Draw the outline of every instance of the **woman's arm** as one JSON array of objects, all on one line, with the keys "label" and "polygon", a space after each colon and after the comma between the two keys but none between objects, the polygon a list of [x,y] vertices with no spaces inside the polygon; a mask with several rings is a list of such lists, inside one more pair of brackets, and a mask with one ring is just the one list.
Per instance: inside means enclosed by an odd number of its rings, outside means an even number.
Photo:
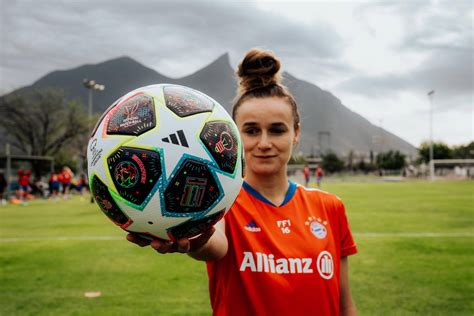
[{"label": "woman's arm", "polygon": [[227,253],[228,245],[227,239],[225,233],[225,223],[223,218],[222,220],[209,230],[195,238],[189,239],[181,239],[175,242],[155,239],[156,240],[150,240],[142,238],[133,233],[127,234],[127,240],[142,247],[150,246],[158,252],[162,254],[175,252],[186,253],[191,257],[197,260],[208,261],[218,260],[224,256]]},{"label": "woman's arm", "polygon": [[349,283],[349,277],[348,258],[342,256],[340,266],[340,308],[342,316],[356,316],[357,314],[356,307],[353,301],[350,290]]},{"label": "woman's arm", "polygon": [[213,261],[218,260],[225,256],[227,252],[228,248],[228,243],[227,238],[225,234],[225,223],[224,218],[215,225],[215,231],[209,239],[204,244],[199,247],[196,247],[196,250],[187,252],[189,256],[197,260],[206,261]]}]

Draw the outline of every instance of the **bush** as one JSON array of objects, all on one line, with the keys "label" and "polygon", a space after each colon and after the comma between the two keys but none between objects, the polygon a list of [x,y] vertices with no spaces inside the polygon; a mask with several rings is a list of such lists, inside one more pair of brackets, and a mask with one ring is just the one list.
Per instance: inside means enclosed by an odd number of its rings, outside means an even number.
[{"label": "bush", "polygon": [[[451,148],[447,145],[443,143],[439,142],[434,142],[433,145],[433,159],[449,159],[453,158],[453,152]],[[429,150],[430,146],[429,142],[425,142],[423,143],[422,143],[419,149],[419,162],[421,162],[428,163],[430,159],[429,154]]]},{"label": "bush", "polygon": [[336,172],[341,171],[344,167],[344,163],[335,153],[331,152],[327,154],[322,156],[322,168],[327,172],[333,173]]},{"label": "bush", "polygon": [[378,169],[393,170],[399,170],[403,168],[406,164],[405,159],[405,155],[401,153],[398,151],[394,151],[390,150],[390,151],[384,153],[380,153],[377,157],[376,162]]}]

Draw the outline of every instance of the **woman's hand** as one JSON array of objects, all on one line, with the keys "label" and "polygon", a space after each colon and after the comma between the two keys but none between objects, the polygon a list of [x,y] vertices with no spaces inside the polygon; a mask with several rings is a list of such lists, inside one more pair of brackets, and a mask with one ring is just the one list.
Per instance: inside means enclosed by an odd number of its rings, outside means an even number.
[{"label": "woman's hand", "polygon": [[178,240],[175,242],[166,240],[156,239],[150,240],[133,233],[129,233],[126,238],[129,241],[136,244],[141,247],[150,246],[158,252],[163,254],[179,252],[180,253],[186,253],[195,252],[202,248],[209,240],[215,232],[215,228],[211,227],[210,229],[204,232],[198,236],[190,239],[186,238]]},{"label": "woman's hand", "polygon": [[222,219],[212,227],[198,236],[189,239],[185,238],[174,242],[160,239],[156,239],[150,240],[133,233],[127,234],[127,240],[141,247],[150,246],[158,252],[163,254],[179,252],[180,253],[185,253],[196,260],[205,261],[213,261],[221,259],[222,257],[226,255],[228,248],[228,242],[225,233],[225,221]]}]

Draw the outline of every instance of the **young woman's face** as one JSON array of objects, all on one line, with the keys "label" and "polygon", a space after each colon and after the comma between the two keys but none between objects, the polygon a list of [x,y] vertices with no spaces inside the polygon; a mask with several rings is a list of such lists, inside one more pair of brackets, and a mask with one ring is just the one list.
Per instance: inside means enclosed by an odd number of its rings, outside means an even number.
[{"label": "young woman's face", "polygon": [[293,145],[297,143],[299,134],[299,127],[295,127],[291,106],[285,98],[271,97],[266,98],[252,98],[245,101],[241,104],[237,111],[235,120],[240,132],[244,148],[246,168],[246,173],[261,176],[273,175],[279,173],[286,175],[286,165],[290,158]]}]

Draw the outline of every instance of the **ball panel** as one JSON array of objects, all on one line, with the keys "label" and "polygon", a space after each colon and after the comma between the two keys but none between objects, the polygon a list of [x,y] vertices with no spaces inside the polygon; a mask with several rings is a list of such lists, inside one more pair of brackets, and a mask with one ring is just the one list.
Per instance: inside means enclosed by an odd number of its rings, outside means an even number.
[{"label": "ball panel", "polygon": [[95,175],[92,178],[91,187],[91,191],[93,196],[103,213],[117,225],[123,228],[127,228],[133,221],[125,215],[115,202],[110,193],[106,185]]},{"label": "ball panel", "polygon": [[222,171],[233,174],[235,170],[239,152],[239,142],[238,137],[234,131],[231,124],[229,122],[221,121],[212,121],[206,123],[201,132],[200,137],[201,140]]},{"label": "ball panel", "polygon": [[214,108],[214,104],[211,99],[204,95],[192,89],[186,87],[174,85],[164,87],[164,94],[166,106],[177,115],[180,117],[184,117],[199,113],[207,112],[211,112]]},{"label": "ball panel", "polygon": [[126,135],[105,135],[105,121],[104,119],[93,136],[89,141],[87,151],[88,173],[91,184],[92,178],[91,180],[92,175],[96,175],[112,190],[114,190],[113,182],[108,171],[107,158],[110,152],[114,151],[122,145],[130,140],[132,136]]},{"label": "ball panel", "polygon": [[196,236],[205,231],[222,219],[225,213],[225,209],[208,216],[197,220],[190,220],[186,222],[168,229],[168,235],[170,239],[175,241],[184,238],[190,238]]},{"label": "ball panel", "polygon": [[133,95],[129,98],[124,100],[112,109],[108,117],[107,134],[132,135],[138,135],[142,134],[156,126],[155,111],[153,98],[138,91],[137,94]]},{"label": "ball panel", "polygon": [[190,213],[206,213],[221,197],[220,189],[214,177],[207,164],[188,158],[183,161],[165,189],[164,196],[165,212],[177,214],[177,216],[186,215]]},{"label": "ball panel", "polygon": [[113,108],[121,101],[123,97],[117,100],[104,111],[97,122],[92,131],[90,135],[91,138],[95,135],[99,127],[103,121],[104,119],[110,111]]},{"label": "ball panel", "polygon": [[123,212],[134,221],[125,229],[130,232],[139,233],[137,234],[145,233],[156,238],[169,239],[167,231],[168,228],[182,223],[188,220],[192,219],[192,217],[164,217],[161,213],[162,205],[159,192],[154,193],[152,192],[150,200],[142,210],[138,208],[115,193],[110,191],[115,201]]},{"label": "ball panel", "polygon": [[218,183],[220,184],[221,190],[225,193],[219,203],[214,206],[214,210],[216,209],[220,209],[224,208],[229,209],[234,202],[237,196],[241,190],[243,180],[240,176],[241,168],[240,162],[237,165],[235,178],[233,178],[224,173],[216,173]]},{"label": "ball panel", "polygon": [[137,205],[139,205],[143,203],[159,179],[162,173],[160,154],[157,152],[149,150],[122,146],[110,155],[107,159],[107,163],[109,167],[109,172],[116,189],[119,195],[126,200]]}]

